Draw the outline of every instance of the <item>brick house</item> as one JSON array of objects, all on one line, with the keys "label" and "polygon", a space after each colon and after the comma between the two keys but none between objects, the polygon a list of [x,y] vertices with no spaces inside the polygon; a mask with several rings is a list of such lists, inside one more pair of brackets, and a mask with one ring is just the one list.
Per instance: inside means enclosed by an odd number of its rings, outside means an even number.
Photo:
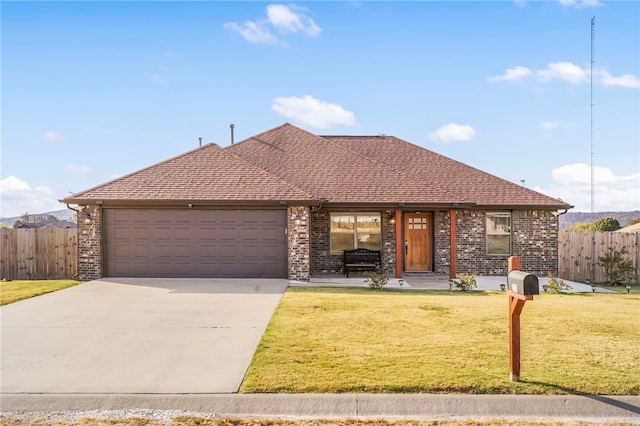
[{"label": "brick house", "polygon": [[523,269],[538,274],[557,273],[558,251],[558,212],[573,207],[566,203],[497,177],[392,136],[317,136],[288,123],[223,148],[212,143],[60,200],[68,205],[78,205],[79,276],[84,280],[106,277],[272,277],[306,281],[315,273],[342,271],[342,250],[356,248],[381,250],[384,273],[397,277],[415,271],[453,276],[459,271],[492,276],[506,274],[508,255],[519,255]]}]

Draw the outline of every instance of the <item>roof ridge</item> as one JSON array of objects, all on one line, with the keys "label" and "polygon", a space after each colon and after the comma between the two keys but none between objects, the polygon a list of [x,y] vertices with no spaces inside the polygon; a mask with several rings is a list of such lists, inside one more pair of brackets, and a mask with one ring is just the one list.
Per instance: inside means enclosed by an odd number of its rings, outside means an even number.
[{"label": "roof ridge", "polygon": [[211,142],[206,144],[174,156],[169,158],[134,171],[118,177],[80,192],[75,193],[57,201],[63,201],[69,199],[73,199],[95,190],[102,188],[115,182],[121,180],[143,173],[152,168],[171,162],[200,150],[211,149],[216,149],[220,150],[224,149],[214,142]]},{"label": "roof ridge", "polygon": [[264,174],[273,177],[282,182],[291,188],[299,191],[303,193],[311,198],[318,199],[318,196],[286,180],[280,176],[275,174],[264,168],[254,163],[249,161],[243,157],[235,153],[231,152],[225,152],[225,155],[230,155]]},{"label": "roof ridge", "polygon": [[259,139],[259,137],[263,135],[277,130],[281,128],[288,127],[294,127],[299,129],[300,130],[305,131],[305,130],[297,127],[288,122],[285,122],[282,124],[274,127],[268,130],[263,131],[257,134],[253,135],[250,136],[237,142],[230,144],[224,147],[220,147],[223,149],[230,148],[230,147],[238,145],[256,138]]}]

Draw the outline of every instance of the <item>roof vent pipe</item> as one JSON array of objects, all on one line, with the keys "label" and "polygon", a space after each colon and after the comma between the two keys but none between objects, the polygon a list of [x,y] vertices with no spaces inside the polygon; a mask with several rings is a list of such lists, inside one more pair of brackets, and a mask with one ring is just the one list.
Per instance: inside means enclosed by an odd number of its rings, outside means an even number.
[{"label": "roof vent pipe", "polygon": [[234,144],[234,126],[235,128],[234,124],[230,124],[231,140],[231,144]]},{"label": "roof vent pipe", "polygon": [[199,139],[199,145],[201,148],[202,144],[202,137],[197,138]]}]

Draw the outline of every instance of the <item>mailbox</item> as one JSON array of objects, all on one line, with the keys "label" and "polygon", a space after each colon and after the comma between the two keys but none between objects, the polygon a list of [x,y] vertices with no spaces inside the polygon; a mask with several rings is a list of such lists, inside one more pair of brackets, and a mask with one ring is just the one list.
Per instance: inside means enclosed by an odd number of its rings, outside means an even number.
[{"label": "mailbox", "polygon": [[508,287],[512,292],[523,295],[539,295],[539,284],[538,279],[535,275],[517,270],[514,270],[508,273]]}]

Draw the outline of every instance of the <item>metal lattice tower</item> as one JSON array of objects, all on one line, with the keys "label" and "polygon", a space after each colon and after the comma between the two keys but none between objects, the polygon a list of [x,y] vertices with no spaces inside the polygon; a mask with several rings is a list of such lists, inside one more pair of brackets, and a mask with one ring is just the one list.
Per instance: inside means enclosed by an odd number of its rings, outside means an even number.
[{"label": "metal lattice tower", "polygon": [[591,55],[590,90],[590,185],[591,183],[590,190],[591,197],[590,201],[591,213],[591,221],[595,220],[594,216],[595,206],[595,180],[594,149],[594,73],[595,49],[595,15],[591,19]]}]

